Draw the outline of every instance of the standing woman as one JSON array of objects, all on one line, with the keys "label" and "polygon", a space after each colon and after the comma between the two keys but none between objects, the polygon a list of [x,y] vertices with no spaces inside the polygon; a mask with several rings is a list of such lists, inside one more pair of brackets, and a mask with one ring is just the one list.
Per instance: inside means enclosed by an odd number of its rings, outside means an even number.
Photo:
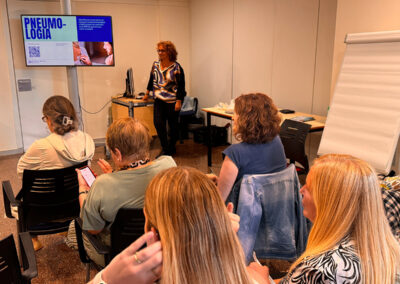
[{"label": "standing woman", "polygon": [[[178,118],[184,97],[186,94],[184,72],[181,66],[177,61],[177,52],[173,43],[169,41],[160,41],[157,45],[157,52],[159,57],[159,61],[155,61],[153,64],[144,100],[148,99],[150,91],[153,91],[153,95],[155,100],[154,105],[154,124],[163,149],[163,154],[171,155],[176,153],[175,145],[178,137]],[[167,121],[169,128],[169,136],[166,125]]]}]

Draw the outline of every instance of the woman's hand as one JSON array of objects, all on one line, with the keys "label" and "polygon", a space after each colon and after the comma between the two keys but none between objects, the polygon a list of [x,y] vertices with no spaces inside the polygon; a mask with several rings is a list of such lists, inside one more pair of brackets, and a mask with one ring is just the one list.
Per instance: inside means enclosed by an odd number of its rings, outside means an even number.
[{"label": "woman's hand", "polygon": [[142,245],[153,238],[154,238],[154,232],[148,232],[142,236],[113,259],[110,264],[105,267],[102,272],[102,278],[106,283],[111,284],[116,283],[120,284],[129,283],[142,284],[153,283],[160,278],[162,267],[162,251],[161,244],[159,241],[139,251],[138,250]]},{"label": "woman's hand", "polygon": [[79,193],[84,192],[86,192],[90,190],[90,188],[84,179],[79,169],[75,169],[77,173],[78,180],[79,186]]},{"label": "woman's hand", "polygon": [[251,262],[247,268],[247,270],[252,279],[256,281],[257,283],[262,284],[269,284],[271,283],[269,277],[269,270],[267,266],[263,266],[255,262]]},{"label": "woman's hand", "polygon": [[181,100],[177,100],[175,104],[175,112],[179,112],[181,109],[182,104]]},{"label": "woman's hand", "polygon": [[233,203],[229,202],[227,206],[228,213],[230,218],[232,227],[235,233],[237,233],[240,227],[240,216],[232,212],[234,208]]},{"label": "woman's hand", "polygon": [[97,162],[97,163],[100,167],[104,174],[105,173],[109,173],[113,172],[113,170],[111,166],[108,162],[103,159],[99,159]]},{"label": "woman's hand", "polygon": [[82,175],[79,169],[75,169],[77,173],[77,175],[79,186],[79,200],[80,208],[84,207],[83,206],[83,204],[87,197],[90,188],[82,176]]},{"label": "woman's hand", "polygon": [[146,101],[149,99],[149,92],[147,91],[143,97],[143,100]]}]

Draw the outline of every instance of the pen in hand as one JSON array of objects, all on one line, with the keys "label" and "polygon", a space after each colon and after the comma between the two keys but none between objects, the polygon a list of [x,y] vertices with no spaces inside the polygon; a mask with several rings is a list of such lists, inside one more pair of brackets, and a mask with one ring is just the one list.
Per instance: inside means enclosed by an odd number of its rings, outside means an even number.
[{"label": "pen in hand", "polygon": [[252,256],[253,254],[253,260],[260,265],[261,265],[261,264],[256,255],[256,253],[254,250]]}]

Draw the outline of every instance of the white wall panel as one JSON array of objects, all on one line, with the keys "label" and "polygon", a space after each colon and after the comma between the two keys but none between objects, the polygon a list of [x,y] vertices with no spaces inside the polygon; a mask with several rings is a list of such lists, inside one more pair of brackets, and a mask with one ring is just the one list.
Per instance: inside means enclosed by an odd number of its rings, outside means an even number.
[{"label": "white wall panel", "polygon": [[311,112],[314,77],[315,58],[318,15],[318,0],[280,0],[274,2],[276,3],[273,61],[272,88],[271,95],[278,106],[284,108],[291,108],[298,111],[307,112]]},{"label": "white wall panel", "polygon": [[22,79],[31,79],[32,91],[17,92],[19,106],[19,114],[21,121],[23,144],[25,150],[37,139],[45,136],[49,133],[46,127],[46,124],[42,122],[42,106],[44,102],[49,96],[56,95],[63,95],[68,97],[68,88],[66,80],[66,69],[61,67],[25,67],[24,51],[21,22],[20,17],[21,14],[33,14],[37,13],[50,14],[60,14],[60,4],[56,2],[48,2],[44,3],[31,1],[14,1],[8,3],[8,9],[10,21],[10,35],[11,35],[14,60],[15,76],[15,81]]},{"label": "white wall panel", "polygon": [[274,1],[264,0],[252,0],[246,1],[234,0],[234,29],[233,62],[233,96],[234,98],[244,93],[254,92],[271,93],[271,80],[273,65],[274,25],[275,20]]},{"label": "white wall panel", "polygon": [[213,106],[219,102],[230,102],[232,94],[232,44],[233,22],[233,4],[232,0],[218,0],[220,1],[207,0],[203,1],[192,1],[190,9],[191,25],[191,72],[192,91],[190,95],[199,98],[199,103],[200,107],[208,107]]},{"label": "white wall panel", "polygon": [[10,36],[8,30],[8,18],[5,0],[0,0],[0,75],[0,96],[1,100],[0,109],[0,132],[1,136],[0,143],[0,151],[11,151],[22,147],[22,141],[17,101],[14,78],[13,58],[10,43]]}]

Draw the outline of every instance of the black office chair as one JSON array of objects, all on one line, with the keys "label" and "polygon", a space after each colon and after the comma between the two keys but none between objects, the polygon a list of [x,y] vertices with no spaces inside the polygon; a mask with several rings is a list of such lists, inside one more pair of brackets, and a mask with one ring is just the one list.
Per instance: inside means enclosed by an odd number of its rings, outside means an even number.
[{"label": "black office chair", "polygon": [[79,218],[75,219],[75,226],[79,255],[82,262],[86,264],[87,271],[86,272],[86,281],[90,281],[90,271],[91,263],[98,270],[102,269],[96,265],[88,256],[84,248],[82,234],[84,234],[96,250],[98,254],[104,255],[106,265],[118,254],[121,252],[133,242],[144,234],[144,229],[145,219],[143,209],[131,208],[120,208],[110,229],[111,235],[111,246],[107,246],[101,242],[99,238],[82,229],[82,220]]},{"label": "black office chair", "polygon": [[28,232],[24,232],[19,234],[20,243],[21,245],[21,252],[22,266],[23,270],[21,273],[21,266],[19,261],[13,236],[12,234],[0,241],[0,283],[31,283],[31,279],[37,276],[37,267],[35,255],[31,238]]},{"label": "black office chair", "polygon": [[28,232],[32,235],[44,235],[57,233],[67,231],[70,222],[79,216],[80,209],[79,202],[79,186],[77,176],[75,169],[87,165],[87,161],[67,168],[51,170],[24,170],[21,190],[15,198],[10,182],[7,180],[2,182],[3,195],[5,212],[8,218],[15,218],[12,214],[11,206],[18,207],[18,213],[17,226],[18,232]]},{"label": "black office chair", "polygon": [[179,136],[181,145],[183,143],[183,139],[187,137],[188,133],[188,125],[191,121],[196,115],[198,107],[198,99],[194,97],[191,97],[185,96],[184,100],[182,104],[182,108],[179,114]]},{"label": "black office chair", "polygon": [[309,170],[309,165],[307,156],[305,152],[305,144],[306,138],[311,127],[311,125],[304,123],[292,120],[286,119],[281,126],[280,132],[280,136],[282,143],[284,147],[286,158],[290,160],[290,164],[291,163],[295,164],[297,162],[302,167],[296,166],[297,174],[307,174]]}]

